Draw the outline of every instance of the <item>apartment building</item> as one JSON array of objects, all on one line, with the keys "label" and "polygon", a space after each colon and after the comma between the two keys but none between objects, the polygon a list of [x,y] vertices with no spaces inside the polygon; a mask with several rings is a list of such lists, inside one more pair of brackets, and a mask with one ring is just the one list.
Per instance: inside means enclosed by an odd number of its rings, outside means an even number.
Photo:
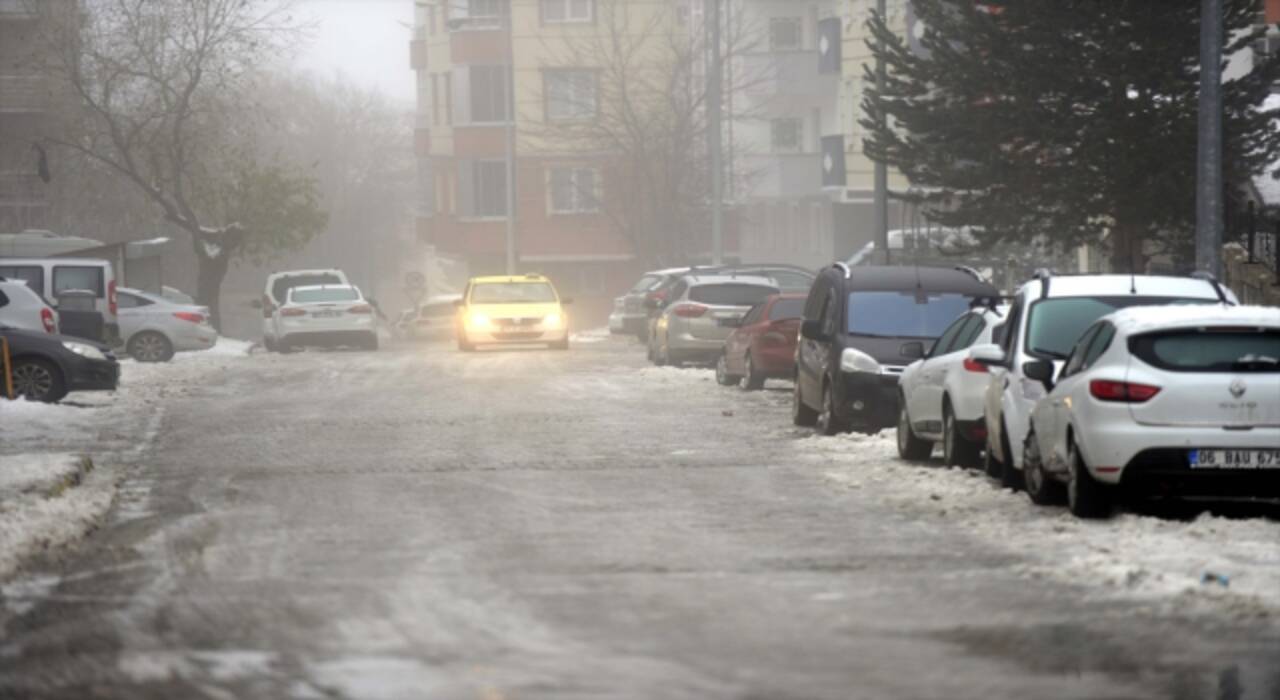
[{"label": "apartment building", "polygon": [[45,178],[41,177],[39,153],[34,146],[54,118],[63,113],[65,96],[57,90],[50,74],[45,35],[53,18],[75,10],[75,0],[0,0],[0,232],[18,232],[29,229],[45,228],[50,218],[50,190]]},{"label": "apartment building", "polygon": [[[600,114],[600,68],[591,52],[574,49],[602,31],[602,5],[612,0],[416,0],[416,19],[411,54],[418,85],[416,140],[419,183],[416,223],[418,238],[438,255],[460,263],[469,274],[501,273],[506,269],[509,214],[514,201],[514,219],[510,222],[518,271],[539,271],[552,277],[565,294],[588,299],[610,297],[634,280],[639,264],[634,245],[608,207],[611,199],[625,196],[621,183],[609,180],[611,152],[589,152],[553,137],[556,125],[589,122]],[[641,14],[659,11],[662,4],[617,1],[622,10]],[[650,26],[639,15],[633,26]],[[508,157],[514,166],[508,175]]]}]

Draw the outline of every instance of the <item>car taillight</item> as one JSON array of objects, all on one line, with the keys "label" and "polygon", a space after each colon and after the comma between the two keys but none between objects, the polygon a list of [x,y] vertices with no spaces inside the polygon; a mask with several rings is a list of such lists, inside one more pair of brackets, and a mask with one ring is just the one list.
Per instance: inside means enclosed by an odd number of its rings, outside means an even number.
[{"label": "car taillight", "polygon": [[357,314],[369,314],[373,313],[373,307],[366,304],[354,305],[348,309],[348,313]]},{"label": "car taillight", "polygon": [[46,333],[51,334],[57,334],[57,328],[53,312],[50,308],[46,307],[41,309],[40,313],[42,325]]},{"label": "car taillight", "polygon": [[280,310],[281,316],[292,317],[305,316],[307,312],[303,309],[297,308],[285,308]]},{"label": "car taillight", "polygon": [[963,361],[963,369],[970,372],[979,373],[988,373],[988,368],[984,365],[971,358],[965,358]]},{"label": "car taillight", "polygon": [[691,304],[687,303],[678,305],[673,309],[673,313],[678,316],[685,318],[695,318],[703,316],[707,312],[708,307],[698,304]]},{"label": "car taillight", "polygon": [[118,305],[117,286],[115,281],[111,280],[108,284],[108,299],[109,311],[112,316],[118,315]]},{"label": "car taillight", "polygon": [[1161,391],[1159,387],[1135,383],[1106,380],[1094,380],[1090,382],[1090,394],[1095,398],[1102,401],[1142,403],[1149,400]]},{"label": "car taillight", "polygon": [[202,323],[206,320],[202,314],[189,312],[176,312],[172,315],[179,319],[198,324]]}]

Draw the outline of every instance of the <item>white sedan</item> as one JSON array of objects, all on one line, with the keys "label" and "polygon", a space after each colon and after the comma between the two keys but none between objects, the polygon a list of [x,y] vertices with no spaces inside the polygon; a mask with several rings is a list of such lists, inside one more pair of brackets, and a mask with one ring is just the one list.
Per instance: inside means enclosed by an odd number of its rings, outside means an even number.
[{"label": "white sedan", "polygon": [[920,460],[929,458],[935,442],[943,442],[944,460],[947,466],[977,467],[986,435],[984,416],[984,397],[989,379],[987,367],[968,358],[967,350],[973,345],[991,343],[993,329],[1004,320],[1007,307],[975,309],[959,317],[941,336],[926,355],[923,343],[913,342],[902,345],[902,355],[911,358],[921,358],[907,367],[900,378],[901,397],[898,430],[898,452],[903,459]]},{"label": "white sedan", "polygon": [[1031,429],[1023,448],[1024,474],[1029,483],[1040,478],[1060,492],[1065,481],[1070,510],[1079,517],[1107,517],[1117,490],[1140,496],[1229,499],[1280,499],[1280,309],[1212,305],[1131,308],[1105,316],[1091,326],[1076,344],[1054,385],[1050,361],[1028,362],[1027,376],[1052,387],[1031,412]]},{"label": "white sedan", "polygon": [[209,308],[201,306],[178,303],[157,295],[129,288],[119,288],[118,293],[118,316],[121,337],[130,356],[140,362],[167,362],[178,352],[209,350],[217,343],[218,334],[209,321]]},{"label": "white sedan", "polygon": [[370,350],[378,350],[376,309],[355,286],[338,284],[294,287],[290,289],[283,304],[274,311],[279,332],[277,346],[283,353],[300,346],[355,346]]}]

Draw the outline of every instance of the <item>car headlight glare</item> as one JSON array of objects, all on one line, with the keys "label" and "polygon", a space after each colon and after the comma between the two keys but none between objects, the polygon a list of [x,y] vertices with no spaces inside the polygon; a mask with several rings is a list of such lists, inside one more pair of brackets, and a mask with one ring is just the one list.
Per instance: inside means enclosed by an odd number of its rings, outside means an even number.
[{"label": "car headlight glare", "polygon": [[107,358],[104,353],[94,346],[88,344],[76,342],[64,342],[63,345],[69,351],[86,358],[96,360],[101,360],[105,361]]},{"label": "car headlight glare", "polygon": [[554,329],[560,328],[563,322],[563,319],[561,315],[557,313],[552,313],[545,317],[543,320],[544,327]]},{"label": "car headlight glare", "polygon": [[472,313],[468,318],[468,326],[474,329],[482,329],[490,326],[491,322],[488,316],[480,313]]},{"label": "car headlight glare", "polygon": [[860,372],[878,374],[882,373],[882,367],[876,360],[869,355],[863,352],[853,348],[846,348],[841,355],[841,372],[850,373]]}]

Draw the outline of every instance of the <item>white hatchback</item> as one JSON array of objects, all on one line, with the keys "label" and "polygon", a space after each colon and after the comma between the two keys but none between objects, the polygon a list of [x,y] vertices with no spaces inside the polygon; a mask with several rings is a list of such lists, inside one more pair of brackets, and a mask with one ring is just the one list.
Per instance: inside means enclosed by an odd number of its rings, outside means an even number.
[{"label": "white hatchback", "polygon": [[378,350],[376,310],[363,296],[358,288],[348,285],[315,285],[289,288],[284,304],[276,309],[276,328],[280,331],[276,346],[283,352],[302,346],[355,346],[370,350]]},{"label": "white hatchback", "polygon": [[898,433],[898,452],[903,459],[921,460],[930,457],[935,442],[942,442],[946,466],[978,467],[986,434],[984,415],[984,397],[989,378],[987,367],[970,359],[967,351],[973,344],[990,344],[994,327],[1003,321],[1008,307],[987,308],[976,308],[961,316],[943,333],[926,355],[924,343],[919,341],[903,344],[901,354],[908,358],[919,358],[905,369],[899,380],[901,393]]},{"label": "white hatchback", "polygon": [[55,334],[59,333],[57,313],[34,291],[24,281],[7,279],[0,276],[0,325],[25,330]]},{"label": "white hatchback", "polygon": [[1138,496],[1280,499],[1280,308],[1207,306],[1129,308],[1104,317],[1090,326],[1075,345],[1054,385],[1051,360],[1029,362],[1025,374],[1051,388],[1032,410],[1030,431],[1024,445],[1023,470],[1026,480],[1044,479],[1060,492],[1065,481],[1070,510],[1080,517],[1106,517],[1117,487]]}]

